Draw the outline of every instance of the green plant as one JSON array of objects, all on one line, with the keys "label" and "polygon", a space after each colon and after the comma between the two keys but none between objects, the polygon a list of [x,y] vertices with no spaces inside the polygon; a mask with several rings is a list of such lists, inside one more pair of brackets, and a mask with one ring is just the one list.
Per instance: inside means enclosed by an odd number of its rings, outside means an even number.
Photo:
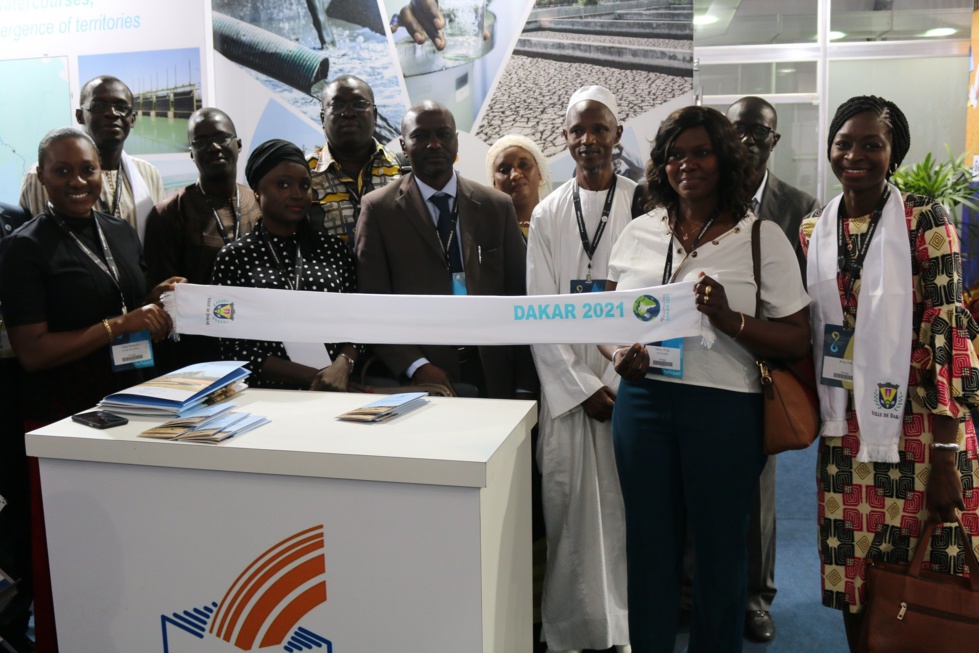
[{"label": "green plant", "polygon": [[972,185],[972,166],[966,163],[966,155],[954,156],[946,143],[948,161],[939,161],[929,152],[923,160],[909,166],[904,166],[895,172],[891,180],[901,191],[931,197],[944,205],[957,229],[960,229],[960,218],[956,209],[961,204],[979,212],[979,201],[975,198],[976,190]]}]

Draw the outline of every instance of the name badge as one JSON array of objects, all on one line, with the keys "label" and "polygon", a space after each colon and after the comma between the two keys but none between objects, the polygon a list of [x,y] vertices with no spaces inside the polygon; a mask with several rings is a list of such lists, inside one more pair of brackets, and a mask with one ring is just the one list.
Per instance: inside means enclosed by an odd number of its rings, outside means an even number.
[{"label": "name badge", "polygon": [[118,372],[126,371],[138,368],[151,367],[154,363],[154,359],[150,331],[144,330],[136,333],[117,336],[114,340],[110,349],[113,371]]},{"label": "name badge", "polygon": [[826,325],[824,331],[824,337],[822,357],[822,369],[820,382],[824,385],[853,389],[853,331],[839,325]]},{"label": "name badge", "polygon": [[454,295],[467,295],[466,278],[464,270],[463,272],[457,272],[452,274],[452,287]]},{"label": "name badge", "polygon": [[646,346],[649,356],[649,372],[660,375],[676,378],[683,378],[683,337],[652,343]]},{"label": "name badge", "polygon": [[571,280],[570,285],[570,294],[577,294],[591,292],[601,292],[605,291],[606,285],[606,279],[594,279],[590,280]]}]

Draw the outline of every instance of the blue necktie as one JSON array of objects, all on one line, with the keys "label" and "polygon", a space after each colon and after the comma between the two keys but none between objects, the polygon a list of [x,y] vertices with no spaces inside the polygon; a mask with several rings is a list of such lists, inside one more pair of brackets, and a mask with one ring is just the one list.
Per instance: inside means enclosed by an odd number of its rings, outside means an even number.
[{"label": "blue necktie", "polygon": [[[444,249],[452,233],[452,212],[449,205],[450,195],[441,192],[433,194],[430,200],[436,207],[438,211],[437,229],[440,240]],[[448,251],[449,257],[450,271],[454,273],[463,271],[461,252],[459,245],[458,238],[452,235],[452,241]]]}]

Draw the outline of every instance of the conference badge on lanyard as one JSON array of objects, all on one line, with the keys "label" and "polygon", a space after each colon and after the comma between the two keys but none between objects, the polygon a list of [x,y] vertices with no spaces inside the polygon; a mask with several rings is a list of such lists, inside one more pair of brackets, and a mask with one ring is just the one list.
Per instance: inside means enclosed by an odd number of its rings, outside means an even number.
[{"label": "conference badge on lanyard", "polygon": [[454,295],[467,295],[466,277],[464,271],[452,273],[452,287]]},{"label": "conference badge on lanyard", "polygon": [[853,331],[842,326],[827,324],[824,329],[824,336],[822,357],[821,376],[820,382],[824,385],[844,388],[853,390]]},{"label": "conference badge on lanyard", "polygon": [[675,378],[683,378],[683,338],[677,338],[651,343],[646,346],[649,356],[649,373]]},{"label": "conference badge on lanyard", "polygon": [[605,292],[607,280],[603,279],[573,279],[570,283],[570,294],[576,294],[592,292]]},{"label": "conference badge on lanyard", "polygon": [[136,333],[121,335],[114,338],[110,348],[111,359],[114,372],[122,372],[140,368],[154,366],[154,359],[150,331],[144,330]]}]

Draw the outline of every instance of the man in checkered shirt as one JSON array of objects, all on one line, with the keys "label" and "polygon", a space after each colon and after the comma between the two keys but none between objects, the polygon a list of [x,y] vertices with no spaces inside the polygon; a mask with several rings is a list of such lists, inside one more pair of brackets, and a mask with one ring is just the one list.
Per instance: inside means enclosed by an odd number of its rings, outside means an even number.
[{"label": "man in checkered shirt", "polygon": [[352,247],[354,231],[360,211],[360,201],[363,195],[400,177],[401,168],[397,157],[378,142],[374,137],[377,114],[373,91],[367,83],[353,75],[342,75],[333,80],[323,91],[321,115],[326,142],[324,146],[307,157],[312,173],[313,204],[309,213],[314,228],[337,235]]}]

